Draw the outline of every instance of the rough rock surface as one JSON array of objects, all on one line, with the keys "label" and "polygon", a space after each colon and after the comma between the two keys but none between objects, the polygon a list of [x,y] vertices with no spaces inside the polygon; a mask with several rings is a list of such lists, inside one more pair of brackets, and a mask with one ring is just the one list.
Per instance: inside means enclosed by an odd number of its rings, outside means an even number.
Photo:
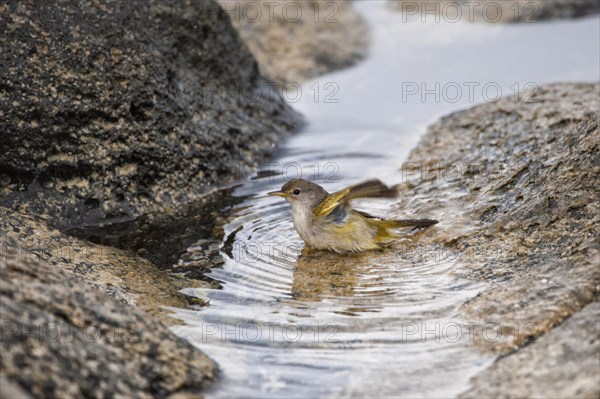
[{"label": "rough rock surface", "polygon": [[[474,388],[461,396],[465,397],[480,398],[526,397],[551,398],[596,398],[600,396],[600,361],[598,357],[600,350],[600,302],[594,302],[540,339],[538,343],[526,347],[514,354],[501,359],[474,380]],[[510,384],[502,383],[511,380]],[[540,365],[532,368],[532,364]]]},{"label": "rough rock surface", "polygon": [[107,397],[163,397],[173,394],[197,395],[214,378],[215,366],[213,362],[185,341],[176,337],[162,324],[133,307],[124,304],[92,287],[86,285],[66,271],[50,264],[22,248],[12,239],[2,233],[2,256],[0,260],[0,313],[2,318],[0,348],[0,378],[10,381],[12,391],[21,389],[36,397],[102,398]]},{"label": "rough rock surface", "polygon": [[[32,256],[57,268],[68,272],[81,279],[82,283],[95,287],[125,304],[134,305],[158,318],[166,324],[174,324],[174,319],[160,306],[185,307],[189,305],[187,299],[178,292],[181,288],[193,286],[197,287],[203,285],[202,281],[170,278],[148,260],[133,252],[95,244],[73,237],[68,236],[50,228],[41,220],[0,206],[0,230],[16,243],[26,256]],[[75,307],[69,312],[78,312]]]},{"label": "rough rock surface", "polygon": [[61,229],[133,220],[138,216],[187,202],[207,192],[207,188],[230,177],[242,166],[251,165],[271,154],[277,142],[299,123],[299,117],[259,74],[256,62],[216,2],[181,0],[166,3],[158,0],[126,1],[73,1],[34,2],[21,0],[2,3],[0,10],[0,205],[45,217],[50,225]]},{"label": "rough rock surface", "polygon": [[[533,23],[548,20],[583,17],[600,13],[600,4],[595,0],[483,0],[476,1],[462,0],[426,0],[422,1],[402,0],[387,0],[391,8],[400,10],[408,15],[414,14],[419,15],[426,12],[435,12],[452,22],[459,20],[465,21],[516,23]],[[460,5],[460,10],[455,6]]]},{"label": "rough rock surface", "polygon": [[[157,270],[155,264],[168,265],[186,246],[214,229],[214,203],[225,195],[212,188],[233,181],[238,173],[273,153],[276,143],[302,121],[260,74],[253,57],[215,1],[68,1],[36,2],[17,0],[0,4],[0,289],[2,338],[0,342],[0,397],[25,392],[33,397],[138,397],[195,396],[214,378],[215,364],[200,352],[169,332],[161,321],[169,323],[159,305],[184,307],[190,303],[176,290],[205,283],[179,279]],[[110,247],[67,236],[64,232],[95,240]]]},{"label": "rough rock surface", "polygon": [[230,212],[232,206],[242,199],[232,196],[232,189],[223,189],[214,191],[189,203],[179,206],[166,208],[157,213],[142,215],[134,220],[121,223],[115,223],[104,226],[86,226],[68,230],[67,233],[102,245],[131,250],[149,260],[161,269],[170,269],[189,246],[201,239],[208,237],[219,240],[222,236],[221,220]]},{"label": "rough rock surface", "polygon": [[364,58],[370,41],[370,30],[363,18],[354,10],[350,1],[344,0],[284,0],[275,2],[247,0],[219,0],[219,4],[224,9],[258,61],[261,71],[267,76],[281,85],[300,82],[334,70],[350,66]]},{"label": "rough rock surface", "polygon": [[[509,98],[449,115],[433,125],[403,167],[404,182],[401,194],[405,201],[397,207],[397,213],[428,214],[442,221],[436,227],[427,231],[421,241],[438,245],[460,254],[456,272],[468,278],[486,281],[490,288],[463,306],[461,314],[466,320],[483,325],[491,322],[501,334],[478,342],[485,348],[505,354],[529,344],[532,350],[542,343],[535,341],[592,302],[598,301],[600,290],[600,251],[597,240],[600,235],[600,134],[598,126],[600,107],[600,84],[557,84],[542,87],[535,93],[517,102]],[[504,379],[495,382],[496,392],[512,392],[511,396],[529,396],[526,385],[548,383],[543,374],[531,372],[541,365],[532,359],[522,363],[521,377],[530,379],[520,392],[505,372]],[[592,355],[597,362],[597,353],[589,349],[593,342],[583,341],[580,361],[583,366]],[[581,322],[591,322],[600,333],[594,312],[586,312]],[[568,363],[556,365],[555,375],[571,375],[560,368],[571,367]],[[476,388],[492,382],[483,378],[476,380],[475,392],[484,392]],[[500,361],[508,362],[512,354]]]}]

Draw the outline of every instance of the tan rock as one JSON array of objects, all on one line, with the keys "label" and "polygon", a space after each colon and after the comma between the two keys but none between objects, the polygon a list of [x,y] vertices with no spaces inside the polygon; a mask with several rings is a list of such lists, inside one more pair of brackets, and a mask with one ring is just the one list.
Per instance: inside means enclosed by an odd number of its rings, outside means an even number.
[{"label": "tan rock", "polygon": [[[0,379],[3,396],[22,390],[35,397],[101,398],[106,397],[163,397],[177,393],[193,393],[197,396],[213,380],[216,367],[214,363],[190,344],[174,335],[159,321],[87,284],[63,267],[64,260],[56,259],[53,265],[18,244],[16,240],[3,233],[0,238],[2,244],[0,262],[0,312],[2,335],[0,342]],[[76,262],[77,266],[86,267],[86,262]],[[92,270],[90,274],[103,277]],[[95,256],[90,254],[89,265]],[[4,382],[9,384],[7,392]]]},{"label": "tan rock", "polygon": [[[555,84],[542,87],[526,101],[507,98],[446,116],[431,126],[409,158],[411,168],[402,176],[412,184],[402,186],[403,203],[396,208],[398,214],[407,212],[437,218],[441,224],[425,232],[421,242],[441,244],[461,255],[454,271],[465,278],[487,281],[489,288],[463,306],[460,312],[461,317],[480,326],[476,342],[482,349],[508,355],[502,362],[507,365],[518,363],[522,389],[514,385],[507,370],[488,373],[475,380],[474,397],[512,397],[547,396],[558,383],[553,376],[563,376],[562,383],[586,388],[579,391],[561,390],[555,391],[582,397],[590,393],[588,372],[582,369],[593,359],[597,363],[597,349],[592,351],[595,340],[580,340],[581,377],[566,370],[570,365],[557,363],[556,371],[540,365],[544,349],[535,357],[520,356],[518,362],[509,360],[528,345],[536,349],[555,328],[598,299],[600,291],[600,251],[597,244],[600,222],[600,131],[598,127],[600,104],[600,84]],[[460,164],[463,175],[454,179],[428,179],[412,172],[416,165],[443,164],[450,171]],[[598,338],[597,317],[591,311],[582,316],[589,326],[594,316]],[[499,336],[480,334],[485,326],[499,332]],[[540,366],[545,372],[532,372]],[[529,389],[538,383],[539,389]]]},{"label": "tan rock", "polygon": [[338,69],[350,66],[364,58],[370,41],[369,28],[363,18],[354,10],[350,1],[342,0],[283,0],[279,1],[231,0],[223,0],[218,2],[229,15],[230,19],[257,60],[263,74],[282,85],[301,82],[307,79]]}]

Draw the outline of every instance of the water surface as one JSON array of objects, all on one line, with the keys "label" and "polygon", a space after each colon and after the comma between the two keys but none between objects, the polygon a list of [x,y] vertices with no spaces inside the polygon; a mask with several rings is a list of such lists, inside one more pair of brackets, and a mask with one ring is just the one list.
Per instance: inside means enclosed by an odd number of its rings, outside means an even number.
[{"label": "water surface", "polygon": [[[173,328],[177,334],[188,339],[220,364],[222,376],[207,397],[452,397],[467,389],[469,378],[490,364],[494,357],[478,350],[471,342],[465,322],[456,316],[459,307],[486,287],[460,278],[454,273],[462,267],[457,256],[418,246],[418,234],[386,251],[344,257],[336,255],[301,256],[302,244],[292,226],[289,207],[279,199],[265,197],[265,193],[281,186],[286,179],[300,176],[317,181],[331,191],[372,176],[393,184],[403,180],[398,170],[428,124],[442,115],[496,98],[500,91],[504,95],[554,81],[599,81],[599,18],[519,25],[496,25],[413,21],[404,23],[400,14],[387,10],[381,1],[357,2],[357,7],[373,27],[373,44],[369,58],[356,67],[319,78],[302,86],[302,99],[294,105],[306,116],[308,126],[288,141],[270,167],[276,174],[245,181],[235,194],[246,198],[237,208],[225,231],[228,242],[224,267],[213,269],[208,276],[220,282],[221,289],[189,290],[185,292],[211,301],[208,307],[197,310],[177,310],[177,316],[187,324]],[[390,203],[370,201],[362,203],[360,208],[385,217]],[[316,102],[314,94],[317,87],[322,91]],[[458,87],[465,89],[460,94],[450,89]],[[325,94],[338,102],[325,102]],[[431,91],[423,97],[421,88]],[[416,86],[420,91],[409,96]]]}]

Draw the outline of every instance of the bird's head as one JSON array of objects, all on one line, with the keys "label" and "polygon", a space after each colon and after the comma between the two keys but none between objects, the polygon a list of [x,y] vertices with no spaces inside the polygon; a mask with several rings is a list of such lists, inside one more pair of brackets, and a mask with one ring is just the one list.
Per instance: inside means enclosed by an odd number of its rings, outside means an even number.
[{"label": "bird's head", "polygon": [[327,197],[328,193],[327,191],[317,184],[303,179],[292,179],[283,185],[282,189],[279,191],[269,192],[268,195],[275,196],[279,196],[283,198],[291,204],[293,210],[313,211]]}]

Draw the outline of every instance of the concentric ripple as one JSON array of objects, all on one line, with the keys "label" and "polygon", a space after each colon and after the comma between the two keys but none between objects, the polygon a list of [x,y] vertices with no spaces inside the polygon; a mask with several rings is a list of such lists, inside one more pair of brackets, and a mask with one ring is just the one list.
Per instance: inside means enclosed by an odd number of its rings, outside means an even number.
[{"label": "concentric ripple", "polygon": [[[437,117],[484,100],[480,91],[455,101],[423,101],[421,95],[402,100],[403,82],[426,83],[428,88],[451,82],[479,82],[481,87],[493,81],[507,96],[512,94],[510,87],[557,80],[598,81],[598,19],[516,26],[457,23],[408,23],[379,1],[354,2],[373,27],[373,44],[369,58],[356,67],[304,84],[303,91],[309,94],[311,85],[335,82],[340,89],[337,103],[312,102],[311,94],[295,105],[310,123],[287,143],[273,163],[241,186],[236,193],[246,198],[237,208],[232,221],[225,228],[227,244],[225,265],[210,272],[210,277],[221,282],[222,289],[186,290],[187,294],[209,299],[209,306],[198,310],[177,310],[177,316],[186,323],[173,329],[216,360],[222,370],[222,378],[207,395],[213,397],[452,397],[467,389],[469,378],[492,361],[473,347],[465,321],[456,317],[457,309],[483,288],[456,276],[457,257],[418,246],[418,236],[409,237],[385,251],[346,256],[333,254],[301,255],[302,243],[293,228],[289,208],[281,199],[266,197],[266,192],[279,188],[286,179],[300,176],[314,180],[330,191],[376,176],[391,184],[401,182],[401,164],[429,122]],[[370,201],[360,204],[363,210],[385,216],[390,203]],[[444,221],[449,215],[435,215]]]},{"label": "concentric ripple", "polygon": [[414,252],[416,235],[384,251],[347,255],[328,253],[301,255],[302,244],[292,226],[289,208],[279,200],[265,197],[262,192],[241,205],[232,222],[225,227],[226,234],[236,233],[231,252],[222,268],[212,270],[208,276],[221,282],[222,290],[186,290],[187,295],[195,295],[209,300],[211,305],[199,311],[178,310],[178,315],[187,325],[175,328],[178,334],[186,337],[218,361],[223,369],[223,380],[208,395],[215,397],[266,397],[396,396],[400,393],[410,396],[425,392],[434,394],[438,388],[429,386],[421,373],[435,371],[436,379],[443,382],[443,395],[461,389],[473,372],[487,360],[469,346],[467,337],[459,337],[460,321],[453,319],[457,309],[480,288],[453,275],[453,260],[427,259],[420,253]]}]

